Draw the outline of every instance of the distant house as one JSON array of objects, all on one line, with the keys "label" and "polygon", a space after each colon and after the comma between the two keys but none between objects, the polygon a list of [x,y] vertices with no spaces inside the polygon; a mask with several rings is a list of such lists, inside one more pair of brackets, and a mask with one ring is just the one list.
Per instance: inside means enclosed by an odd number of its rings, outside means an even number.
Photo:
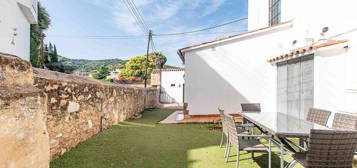
[{"label": "distant house", "polygon": [[120,69],[116,69],[113,71],[111,71],[109,76],[106,77],[109,79],[117,79],[120,72]]},{"label": "distant house", "polygon": [[28,61],[30,60],[30,24],[37,24],[37,6],[38,0],[1,0],[0,3],[0,53],[10,55],[14,55]]},{"label": "distant house", "polygon": [[180,49],[178,53],[185,65],[185,101],[188,105],[189,115],[218,115],[217,107],[225,108],[227,113],[236,113],[241,111],[240,103],[261,103],[263,111],[288,113],[294,116],[305,119],[307,110],[312,107],[327,109],[336,112],[357,113],[357,22],[353,21],[357,15],[354,1],[347,0],[337,1],[315,0],[301,0],[297,1],[281,0],[249,0],[248,9],[248,32]]},{"label": "distant house", "polygon": [[92,73],[90,72],[84,72],[76,71],[72,73],[72,74],[83,77],[92,77]]},{"label": "distant house", "polygon": [[151,85],[153,86],[157,86],[160,90],[160,95],[159,99],[161,103],[177,103],[181,105],[183,104],[184,84],[184,69],[178,68],[180,69],[160,69],[162,70],[157,69],[153,70],[152,74],[151,75]]}]

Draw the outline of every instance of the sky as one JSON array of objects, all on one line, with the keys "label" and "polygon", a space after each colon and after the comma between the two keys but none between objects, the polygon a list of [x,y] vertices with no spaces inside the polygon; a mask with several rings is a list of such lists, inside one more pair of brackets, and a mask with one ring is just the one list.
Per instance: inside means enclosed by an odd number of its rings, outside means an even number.
[{"label": "sky", "polygon": [[[52,22],[50,27],[46,32],[46,42],[50,42],[55,44],[60,55],[70,58],[77,59],[90,59],[92,60],[117,58],[126,60],[132,57],[146,54],[147,41],[147,37],[135,22],[134,18],[124,4],[122,0],[41,0],[42,4],[50,14]],[[163,34],[181,32],[196,30],[221,24],[234,20],[247,17],[247,0],[133,0],[148,26],[153,32],[153,34]],[[163,53],[168,59],[167,64],[182,67],[183,65],[177,54],[178,49],[188,46],[243,32],[247,30],[247,21],[245,20],[207,31],[192,34],[175,36],[154,36],[153,39],[157,50]],[[129,36],[126,38],[98,38],[92,36]]]}]

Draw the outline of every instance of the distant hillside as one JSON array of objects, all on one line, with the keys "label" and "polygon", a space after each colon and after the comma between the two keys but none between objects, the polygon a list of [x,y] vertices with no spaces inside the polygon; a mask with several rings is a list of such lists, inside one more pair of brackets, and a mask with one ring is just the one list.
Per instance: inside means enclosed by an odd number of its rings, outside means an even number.
[{"label": "distant hillside", "polygon": [[[59,56],[59,62],[52,65],[53,66],[55,66],[51,68],[57,69],[56,71],[68,73],[72,73],[73,71],[88,72],[92,72],[93,70],[97,70],[99,67],[103,65],[109,68],[111,71],[116,69],[120,69],[124,67],[127,60],[115,59],[92,60],[82,59],[71,59],[61,56]],[[164,69],[173,68],[173,69],[177,68],[181,68],[169,65],[164,65]]]},{"label": "distant hillside", "polygon": [[101,66],[103,65],[108,67],[111,70],[123,68],[126,61],[119,59],[113,59],[95,60],[77,59],[71,59],[61,56],[59,58],[59,62],[60,62],[66,66],[68,66],[73,67],[74,71],[89,72],[90,72],[97,69]]}]

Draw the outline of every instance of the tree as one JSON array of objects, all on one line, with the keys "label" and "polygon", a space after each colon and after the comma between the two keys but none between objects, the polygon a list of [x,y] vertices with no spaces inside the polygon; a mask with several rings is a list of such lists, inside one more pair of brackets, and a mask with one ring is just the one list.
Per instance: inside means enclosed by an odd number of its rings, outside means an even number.
[{"label": "tree", "polygon": [[44,47],[44,63],[46,64],[50,63],[50,49],[49,45],[45,44]]},{"label": "tree", "polygon": [[41,61],[40,56],[39,58],[40,53],[39,46],[36,42],[35,39],[31,38],[30,41],[30,61],[32,65],[32,66],[36,67],[40,67]]},{"label": "tree", "polygon": [[35,24],[31,25],[31,38],[30,43],[31,41],[30,48],[30,60],[33,66],[36,67],[40,67],[42,58],[41,59],[40,52],[40,48],[41,36],[43,32],[49,28],[51,22],[50,17],[48,13],[44,7],[43,8],[40,2],[38,4],[38,24]]},{"label": "tree", "polygon": [[56,45],[54,45],[54,50],[53,54],[51,58],[51,62],[58,62],[58,55]]},{"label": "tree", "polygon": [[72,65],[65,64],[61,62],[49,62],[51,63],[47,63],[46,66],[49,70],[65,73],[68,73],[69,74],[76,70],[76,67]]},{"label": "tree", "polygon": [[[125,68],[120,71],[119,77],[129,78],[134,77],[140,79],[144,79],[145,75],[146,61],[146,56],[137,56],[132,58],[125,63]],[[160,64],[160,66],[164,66],[162,65],[166,63],[166,57],[161,53],[150,53],[149,56],[148,65],[149,63],[148,69],[148,73],[147,78],[150,78],[152,70],[156,68],[157,66],[157,64],[155,62],[155,60],[161,59],[162,61]]]},{"label": "tree", "polygon": [[156,68],[163,68],[167,61],[167,58],[160,52],[155,52],[153,53],[152,53],[154,61],[156,65]]},{"label": "tree", "polygon": [[101,67],[93,73],[92,76],[94,79],[98,79],[102,80],[100,79],[105,79],[110,73],[109,69],[105,66],[101,65],[103,66],[99,66]]}]

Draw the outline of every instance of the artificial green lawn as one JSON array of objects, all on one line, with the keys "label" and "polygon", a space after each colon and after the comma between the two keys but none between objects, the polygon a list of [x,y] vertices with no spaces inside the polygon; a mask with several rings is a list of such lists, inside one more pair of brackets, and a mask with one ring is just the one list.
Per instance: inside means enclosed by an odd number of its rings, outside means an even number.
[{"label": "artificial green lawn", "polygon": [[[51,163],[51,168],[187,168],[227,168],[223,156],[224,152],[224,148],[218,148],[221,132],[209,129],[213,125],[205,124],[178,124],[160,125],[156,123],[163,119],[176,110],[156,109],[153,110],[146,110],[143,114],[143,118],[136,120],[129,120],[110,128],[82,143],[60,158]],[[267,167],[267,161],[268,155],[263,153],[255,153],[255,163],[251,158],[251,153],[242,152],[241,155],[240,167],[246,168]],[[227,167],[235,167],[236,153],[232,147],[230,161]],[[273,155],[273,163],[272,167],[279,167],[279,155],[277,153]]]}]

